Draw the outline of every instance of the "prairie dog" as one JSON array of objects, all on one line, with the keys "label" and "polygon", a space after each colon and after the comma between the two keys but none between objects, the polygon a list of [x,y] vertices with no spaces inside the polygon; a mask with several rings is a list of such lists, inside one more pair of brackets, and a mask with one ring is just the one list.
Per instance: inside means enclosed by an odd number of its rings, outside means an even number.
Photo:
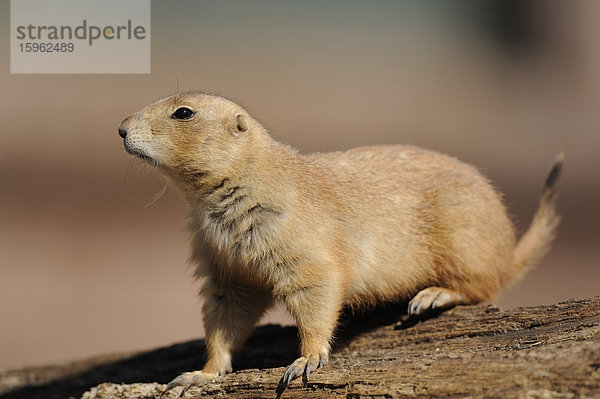
[{"label": "prairie dog", "polygon": [[547,252],[559,220],[554,208],[554,187],[561,170],[562,156],[558,158],[548,178],[530,228],[517,244],[514,228],[497,191],[474,167],[442,154],[410,146],[375,146],[322,154],[303,154],[272,139],[265,129],[241,107],[227,99],[193,92],[163,98],[125,119],[119,129],[126,151],[153,165],[180,188],[189,206],[189,227],[192,237],[192,259],[197,265],[197,276],[202,278],[203,314],[208,361],[202,371],[186,372],[169,383],[165,392],[176,386],[190,386],[232,371],[231,352],[241,347],[262,314],[277,300],[283,302],[297,323],[301,344],[300,356],[286,371],[276,392],[279,397],[292,380],[302,376],[305,383],[313,371],[327,364],[334,329],[342,306],[364,306],[389,301],[409,300],[408,314],[417,315],[429,310],[493,299],[502,287],[512,282]]}]

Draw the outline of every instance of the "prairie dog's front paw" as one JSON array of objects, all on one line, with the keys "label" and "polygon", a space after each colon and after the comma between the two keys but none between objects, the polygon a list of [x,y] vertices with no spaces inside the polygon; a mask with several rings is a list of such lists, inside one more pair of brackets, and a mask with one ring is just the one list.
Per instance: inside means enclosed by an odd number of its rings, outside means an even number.
[{"label": "prairie dog's front paw", "polygon": [[311,372],[326,365],[328,362],[328,351],[324,349],[321,353],[306,357],[300,357],[289,366],[280,381],[276,390],[277,398],[279,398],[288,386],[291,381],[301,376],[303,380],[303,384],[306,385],[310,376]]},{"label": "prairie dog's front paw", "polygon": [[194,371],[192,372],[187,372],[180,375],[171,381],[167,386],[161,395],[161,399],[165,394],[166,392],[177,386],[183,386],[183,389],[178,397],[182,397],[185,393],[190,387],[195,385],[199,385],[204,382],[213,380],[218,377],[218,373],[209,373],[202,371]]}]

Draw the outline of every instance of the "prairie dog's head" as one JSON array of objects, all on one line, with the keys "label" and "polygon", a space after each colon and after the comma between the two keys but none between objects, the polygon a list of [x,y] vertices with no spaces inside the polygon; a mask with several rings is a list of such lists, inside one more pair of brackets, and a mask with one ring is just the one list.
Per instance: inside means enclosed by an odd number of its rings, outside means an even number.
[{"label": "prairie dog's head", "polygon": [[123,138],[126,151],[156,166],[168,175],[179,180],[186,181],[202,176],[221,175],[228,173],[239,161],[244,148],[254,130],[260,126],[243,108],[226,99],[195,92],[191,92],[163,98],[126,118],[119,127],[119,135]]}]

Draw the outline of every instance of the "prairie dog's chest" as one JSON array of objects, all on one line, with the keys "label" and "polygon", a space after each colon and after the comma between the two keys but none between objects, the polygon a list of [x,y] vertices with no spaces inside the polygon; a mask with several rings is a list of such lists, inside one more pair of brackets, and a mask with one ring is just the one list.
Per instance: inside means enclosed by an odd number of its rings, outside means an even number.
[{"label": "prairie dog's chest", "polygon": [[281,210],[244,193],[242,188],[233,188],[221,190],[216,201],[191,206],[189,214],[189,228],[192,234],[192,246],[195,259],[208,258],[208,262],[224,267],[230,267],[240,270],[251,269],[253,273],[260,272],[260,267],[265,268],[275,261],[274,257],[281,245],[278,238],[278,233],[280,229],[282,214]]}]

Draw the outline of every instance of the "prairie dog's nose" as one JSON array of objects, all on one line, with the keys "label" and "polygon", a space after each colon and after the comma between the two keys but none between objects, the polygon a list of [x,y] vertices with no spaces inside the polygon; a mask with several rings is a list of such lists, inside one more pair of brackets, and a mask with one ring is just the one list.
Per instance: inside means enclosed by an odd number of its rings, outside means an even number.
[{"label": "prairie dog's nose", "polygon": [[122,138],[126,138],[127,134],[127,131],[130,124],[131,116],[129,116],[122,121],[118,129],[119,135]]}]

